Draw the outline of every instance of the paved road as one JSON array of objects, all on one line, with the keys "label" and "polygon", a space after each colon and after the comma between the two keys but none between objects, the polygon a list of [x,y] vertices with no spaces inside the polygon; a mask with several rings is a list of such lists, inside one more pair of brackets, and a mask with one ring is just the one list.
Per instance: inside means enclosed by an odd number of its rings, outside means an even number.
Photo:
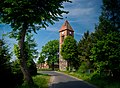
[{"label": "paved road", "polygon": [[40,73],[51,75],[51,81],[50,88],[96,88],[96,87],[90,84],[88,84],[88,83],[73,77],[67,75],[59,72],[51,71],[41,71]]}]

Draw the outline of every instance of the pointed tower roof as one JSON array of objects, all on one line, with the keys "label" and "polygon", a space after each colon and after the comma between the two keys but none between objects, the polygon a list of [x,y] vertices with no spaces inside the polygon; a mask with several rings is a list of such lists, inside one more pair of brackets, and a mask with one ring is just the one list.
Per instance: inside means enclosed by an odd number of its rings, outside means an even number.
[{"label": "pointed tower roof", "polygon": [[67,20],[66,20],[59,31],[60,32],[65,30],[69,30],[74,32],[74,31]]}]

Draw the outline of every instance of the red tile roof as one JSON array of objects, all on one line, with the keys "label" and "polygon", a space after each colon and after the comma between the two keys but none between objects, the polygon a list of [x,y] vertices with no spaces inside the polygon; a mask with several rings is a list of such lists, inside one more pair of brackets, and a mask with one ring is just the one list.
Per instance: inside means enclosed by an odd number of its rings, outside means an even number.
[{"label": "red tile roof", "polygon": [[65,30],[69,30],[74,32],[74,31],[67,20],[66,20],[59,31],[60,32]]}]

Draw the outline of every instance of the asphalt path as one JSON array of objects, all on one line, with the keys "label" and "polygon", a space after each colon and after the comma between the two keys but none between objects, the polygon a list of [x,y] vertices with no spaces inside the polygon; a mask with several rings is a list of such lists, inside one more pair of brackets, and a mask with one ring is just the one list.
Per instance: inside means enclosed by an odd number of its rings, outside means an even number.
[{"label": "asphalt path", "polygon": [[84,81],[79,79],[65,74],[60,72],[52,71],[40,71],[39,73],[51,75],[50,84],[49,88],[98,88]]}]

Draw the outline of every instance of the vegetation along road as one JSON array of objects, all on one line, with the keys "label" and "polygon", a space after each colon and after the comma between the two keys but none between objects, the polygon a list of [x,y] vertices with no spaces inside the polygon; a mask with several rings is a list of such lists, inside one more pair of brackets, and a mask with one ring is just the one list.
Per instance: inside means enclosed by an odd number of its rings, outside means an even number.
[{"label": "vegetation along road", "polygon": [[50,88],[96,88],[96,87],[86,82],[84,82],[84,81],[70,76],[62,73],[61,72],[51,71],[40,71],[40,73],[45,74],[51,75],[50,86]]}]

